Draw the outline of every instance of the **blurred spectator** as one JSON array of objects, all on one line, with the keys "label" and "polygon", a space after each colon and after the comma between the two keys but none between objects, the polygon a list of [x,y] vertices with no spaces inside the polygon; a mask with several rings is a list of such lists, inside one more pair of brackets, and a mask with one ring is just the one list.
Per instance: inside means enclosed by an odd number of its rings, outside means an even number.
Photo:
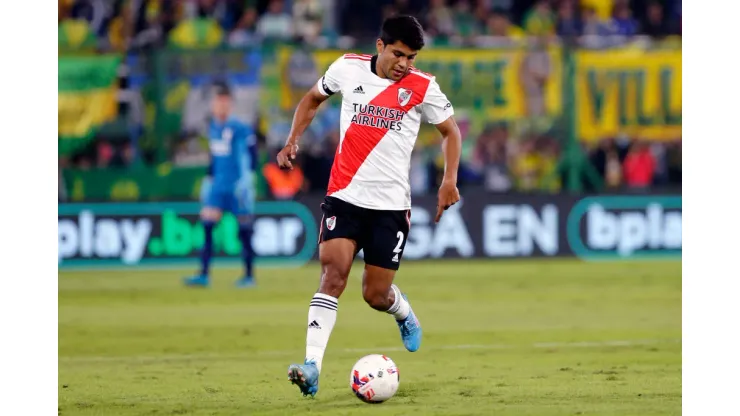
[{"label": "blurred spectator", "polygon": [[458,0],[454,7],[454,20],[456,35],[460,36],[464,40],[466,40],[478,33],[476,20],[472,12],[471,4],[469,0]]},{"label": "blurred spectator", "polygon": [[384,9],[384,17],[390,17],[396,15],[418,15],[418,10],[411,4],[409,0],[393,0],[391,4],[387,5]]},{"label": "blurred spectator", "polygon": [[527,12],[524,18],[524,29],[527,34],[537,36],[548,36],[554,34],[555,30],[555,22],[549,2],[546,0],[538,0],[534,7]]},{"label": "blurred spectator", "polygon": [[430,4],[429,8],[426,12],[424,18],[427,28],[428,34],[432,36],[450,36],[455,33],[454,16],[451,9],[447,5],[445,0],[430,0]]},{"label": "blurred spectator", "polygon": [[479,0],[479,4],[484,5],[486,8],[491,9],[498,10],[504,13],[510,13],[514,4],[515,0]]},{"label": "blurred spectator", "polygon": [[648,4],[645,21],[642,27],[645,34],[658,39],[667,36],[672,33],[669,21],[665,18],[662,5],[658,1],[653,1]]},{"label": "blurred spectator", "polygon": [[670,184],[682,184],[682,143],[680,139],[679,140],[671,142],[667,145],[666,154],[666,159],[668,178]]},{"label": "blurred spectator", "polygon": [[515,189],[522,192],[529,192],[537,190],[540,182],[540,158],[536,151],[536,141],[534,137],[525,137],[519,145],[518,148],[514,153],[511,167],[514,174],[515,185]]},{"label": "blurred spectator", "polygon": [[239,17],[234,12],[231,2],[220,0],[197,0],[197,4],[189,3],[193,5],[195,17],[202,18],[210,18],[216,20],[225,31],[231,31],[237,24]]},{"label": "blurred spectator", "polygon": [[304,184],[307,191],[322,192],[327,189],[334,155],[339,141],[339,133],[338,129],[333,129],[322,142],[315,142],[307,148],[304,145],[302,167],[305,175]]},{"label": "blurred spectator", "polygon": [[495,9],[487,18],[485,27],[483,31],[483,35],[477,38],[475,44],[479,47],[504,47],[513,46],[522,42],[525,36],[524,31],[510,22],[509,18],[503,10]]},{"label": "blurred spectator", "polygon": [[616,34],[629,37],[634,36],[638,31],[638,22],[633,18],[631,10],[627,4],[620,3],[615,6],[611,23],[613,26]]},{"label": "blurred spectator", "polygon": [[65,20],[58,25],[58,45],[59,53],[92,53],[96,51],[98,47],[98,39],[86,21],[82,20]]},{"label": "blurred spectator", "polygon": [[607,36],[615,34],[612,28],[606,21],[599,18],[594,9],[590,8],[585,8],[583,11],[583,34],[589,36]]},{"label": "blurred spectator", "polygon": [[558,165],[560,157],[559,147],[557,141],[549,137],[542,137],[539,144],[540,162],[540,181],[539,188],[541,191],[552,192],[560,191],[561,183],[558,173]]},{"label": "blurred spectator", "polygon": [[249,7],[244,11],[235,28],[229,35],[228,42],[233,47],[241,47],[251,45],[257,43],[256,32],[258,17],[257,10],[253,7]]},{"label": "blurred spectator", "polygon": [[667,149],[665,143],[652,143],[649,147],[655,161],[655,171],[653,179],[653,185],[664,185],[668,183]]},{"label": "blurred spectator", "polygon": [[302,158],[294,166],[292,170],[284,170],[279,168],[276,162],[270,161],[263,166],[262,171],[268,186],[270,193],[274,198],[284,200],[291,199],[302,190],[304,183],[304,177],[302,165],[304,155],[299,157]]},{"label": "blurred spectator", "polygon": [[616,188],[622,185],[622,163],[627,153],[628,148],[622,145],[614,139],[610,138],[601,141],[598,147],[591,155],[590,160],[597,172],[604,181],[605,185],[610,188]]},{"label": "blurred spectator", "polygon": [[292,19],[290,15],[285,12],[284,7],[284,2],[281,0],[270,0],[267,12],[262,16],[257,25],[257,33],[265,39],[281,39],[286,40],[293,37],[294,31]]},{"label": "blurred spectator", "polygon": [[120,145],[118,150],[110,161],[110,165],[113,167],[124,168],[132,165],[134,161],[135,153],[134,148],[130,141],[127,141]]},{"label": "blurred spectator", "polygon": [[293,9],[293,18],[295,31],[295,35],[300,37],[311,44],[321,34],[323,21],[322,14],[322,6],[320,0],[294,0]]},{"label": "blurred spectator", "polygon": [[112,144],[106,140],[100,140],[97,144],[97,161],[96,165],[100,168],[104,168],[109,166],[114,156],[114,148]]},{"label": "blurred spectator", "polygon": [[[109,18],[112,11],[112,2],[103,0],[77,0],[72,3],[68,13],[72,19],[80,21],[85,21],[88,25],[92,33],[98,36],[104,35],[105,24]],[[66,3],[71,3],[67,1]]]},{"label": "blurred spectator", "polygon": [[472,157],[472,167],[482,176],[484,187],[488,190],[496,192],[505,192],[511,189],[512,185],[508,164],[508,154],[507,150],[508,132],[504,125],[497,125],[487,127],[478,139]]},{"label": "blurred spectator", "polygon": [[213,48],[221,45],[224,37],[224,33],[222,28],[216,20],[208,17],[203,18],[200,17],[181,21],[169,34],[169,41],[172,46],[188,49],[201,48]]},{"label": "blurred spectator", "polygon": [[595,10],[591,8],[585,8],[583,11],[583,30],[580,45],[586,48],[602,48],[614,45],[618,41],[612,36],[616,34],[616,27],[609,22],[598,17]]},{"label": "blurred spectator", "polygon": [[556,30],[558,35],[567,38],[575,38],[581,35],[583,30],[582,23],[576,14],[574,0],[565,0],[560,3],[558,10],[558,17]]},{"label": "blurred spectator", "polygon": [[642,141],[636,141],[631,147],[624,161],[623,166],[625,184],[632,188],[639,189],[643,189],[652,185],[656,169],[656,162],[648,144]]}]

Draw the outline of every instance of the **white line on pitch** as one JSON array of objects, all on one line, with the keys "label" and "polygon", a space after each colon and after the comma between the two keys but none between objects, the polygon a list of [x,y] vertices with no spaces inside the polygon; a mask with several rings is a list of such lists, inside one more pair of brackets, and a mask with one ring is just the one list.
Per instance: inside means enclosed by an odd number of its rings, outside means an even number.
[{"label": "white line on pitch", "polygon": [[[584,342],[547,342],[528,344],[471,344],[449,345],[432,345],[424,348],[428,350],[501,350],[521,348],[549,349],[556,348],[589,348],[641,346],[659,344],[670,344],[681,343],[681,339],[651,339],[646,340],[615,340]],[[171,361],[184,361],[214,359],[220,360],[246,358],[258,356],[296,356],[301,354],[299,349],[293,350],[265,350],[235,354],[170,354],[146,356],[63,356],[59,357],[59,362],[80,363],[111,362]],[[405,348],[398,346],[392,347],[353,348],[329,349],[328,353],[379,353],[405,351]]]}]

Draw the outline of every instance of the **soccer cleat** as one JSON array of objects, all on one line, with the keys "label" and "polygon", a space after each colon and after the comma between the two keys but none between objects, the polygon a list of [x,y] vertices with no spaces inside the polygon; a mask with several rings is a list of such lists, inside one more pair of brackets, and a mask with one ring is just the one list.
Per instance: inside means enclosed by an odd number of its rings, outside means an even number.
[{"label": "soccer cleat", "polygon": [[288,371],[289,380],[294,384],[298,385],[301,392],[304,396],[309,396],[307,395],[315,396],[318,391],[319,385],[319,371],[314,361],[310,361],[306,360],[303,365],[293,364],[289,366]]},{"label": "soccer cleat", "polygon": [[209,281],[209,277],[206,275],[197,275],[195,276],[183,279],[183,282],[186,286],[195,287],[208,287],[210,282]]},{"label": "soccer cleat", "polygon": [[[420,324],[409,304],[409,315],[403,320],[397,320],[403,343],[405,347],[409,352],[416,352],[420,347],[422,336],[422,329]],[[407,295],[403,294],[403,298],[408,302]]]},{"label": "soccer cleat", "polygon": [[252,276],[244,276],[235,282],[235,286],[238,288],[248,288],[253,287],[257,284]]}]

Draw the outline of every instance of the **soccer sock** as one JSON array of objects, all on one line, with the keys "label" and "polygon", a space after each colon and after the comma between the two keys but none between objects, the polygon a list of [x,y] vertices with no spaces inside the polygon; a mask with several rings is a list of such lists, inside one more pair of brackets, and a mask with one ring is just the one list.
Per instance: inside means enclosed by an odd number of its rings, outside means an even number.
[{"label": "soccer sock", "polygon": [[209,270],[209,266],[212,254],[213,242],[213,231],[214,223],[210,221],[203,221],[204,235],[204,243],[203,248],[201,252],[201,275],[208,275]]},{"label": "soccer sock", "polygon": [[319,371],[321,371],[323,356],[330,336],[336,321],[338,302],[337,298],[321,293],[316,293],[313,298],[310,304],[308,316],[308,324],[306,340],[306,360],[314,360]]},{"label": "soccer sock", "polygon": [[239,238],[242,244],[242,253],[244,264],[246,276],[253,277],[253,268],[254,254],[252,244],[252,238],[253,232],[251,224],[240,224],[239,231]]},{"label": "soccer sock", "polygon": [[395,319],[399,321],[407,318],[410,312],[410,306],[408,302],[403,297],[399,288],[395,284],[391,285],[391,289],[394,293],[395,299],[393,304],[386,313],[393,315]]}]

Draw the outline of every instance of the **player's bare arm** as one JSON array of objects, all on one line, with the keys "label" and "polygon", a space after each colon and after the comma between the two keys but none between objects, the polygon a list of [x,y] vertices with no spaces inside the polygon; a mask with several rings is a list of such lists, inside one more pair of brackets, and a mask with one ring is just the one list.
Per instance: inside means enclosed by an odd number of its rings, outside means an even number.
[{"label": "player's bare arm", "polygon": [[301,136],[307,127],[308,127],[315,116],[319,107],[329,97],[318,92],[318,88],[315,84],[304,96],[300,101],[296,109],[288,138],[284,147],[277,155],[277,161],[280,168],[284,168],[293,169],[291,161],[295,159],[298,148],[298,143]]},{"label": "player's bare arm", "polygon": [[459,201],[460,197],[456,184],[460,157],[461,157],[461,134],[454,118],[455,117],[449,117],[442,123],[435,125],[438,130],[442,135],[442,148],[445,164],[443,180],[438,193],[437,213],[435,218],[435,222],[439,222],[444,211]]}]

